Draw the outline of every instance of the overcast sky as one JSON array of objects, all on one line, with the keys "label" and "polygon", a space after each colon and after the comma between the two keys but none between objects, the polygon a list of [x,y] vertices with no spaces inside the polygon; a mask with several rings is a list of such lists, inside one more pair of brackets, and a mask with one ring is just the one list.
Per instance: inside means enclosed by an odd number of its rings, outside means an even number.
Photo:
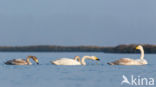
[{"label": "overcast sky", "polygon": [[12,45],[10,46],[35,45],[87,45],[108,46],[112,46],[121,44],[142,43],[156,44],[156,0],[0,0],[0,46],[7,46]]}]

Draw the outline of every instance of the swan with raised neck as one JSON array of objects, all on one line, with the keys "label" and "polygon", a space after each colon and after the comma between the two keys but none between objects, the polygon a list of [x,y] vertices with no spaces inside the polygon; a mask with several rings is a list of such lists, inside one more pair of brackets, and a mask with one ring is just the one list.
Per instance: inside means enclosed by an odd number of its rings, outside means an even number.
[{"label": "swan with raised neck", "polygon": [[138,50],[140,50],[141,54],[140,59],[136,59],[126,58],[122,58],[113,62],[107,63],[110,65],[144,65],[148,64],[147,60],[144,59],[144,50],[142,45],[139,45],[135,48]]}]

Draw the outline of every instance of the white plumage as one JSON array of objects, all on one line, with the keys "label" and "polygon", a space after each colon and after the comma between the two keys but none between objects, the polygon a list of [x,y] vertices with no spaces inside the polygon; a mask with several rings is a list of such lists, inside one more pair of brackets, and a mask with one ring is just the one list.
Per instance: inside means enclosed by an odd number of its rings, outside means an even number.
[{"label": "white plumage", "polygon": [[[53,61],[51,61],[52,64],[59,65],[86,65],[85,59],[98,60],[99,60],[97,57],[93,56],[84,56],[81,61],[79,61],[75,58],[76,59],[67,58],[63,58]],[[78,56],[77,55],[77,57],[78,57]]]},{"label": "white plumage", "polygon": [[141,55],[140,59],[136,59],[126,58],[122,58],[113,62],[107,63],[110,65],[145,65],[149,63],[144,59],[144,51],[143,46],[140,45],[136,47],[136,49],[141,51]]}]

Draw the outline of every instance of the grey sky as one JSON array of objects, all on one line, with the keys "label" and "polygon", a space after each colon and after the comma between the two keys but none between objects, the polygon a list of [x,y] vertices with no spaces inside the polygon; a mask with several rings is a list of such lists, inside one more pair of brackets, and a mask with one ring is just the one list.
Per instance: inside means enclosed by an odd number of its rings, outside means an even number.
[{"label": "grey sky", "polygon": [[11,45],[15,46],[20,45],[92,45],[105,46],[122,44],[139,43],[144,43],[155,44],[156,42],[156,0],[23,0],[25,1],[19,0],[0,0],[0,45],[2,46],[7,45]]}]

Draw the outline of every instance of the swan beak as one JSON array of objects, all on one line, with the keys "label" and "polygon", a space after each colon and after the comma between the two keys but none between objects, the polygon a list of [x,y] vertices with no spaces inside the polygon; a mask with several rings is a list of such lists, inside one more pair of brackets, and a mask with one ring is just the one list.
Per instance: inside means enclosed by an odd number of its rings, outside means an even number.
[{"label": "swan beak", "polygon": [[136,49],[137,50],[141,49],[137,46]]},{"label": "swan beak", "polygon": [[101,60],[97,58],[96,60],[99,61]]},{"label": "swan beak", "polygon": [[94,55],[94,60],[100,61],[100,59],[95,56]]},{"label": "swan beak", "polygon": [[39,63],[38,59],[37,58],[35,61],[38,65]]}]

